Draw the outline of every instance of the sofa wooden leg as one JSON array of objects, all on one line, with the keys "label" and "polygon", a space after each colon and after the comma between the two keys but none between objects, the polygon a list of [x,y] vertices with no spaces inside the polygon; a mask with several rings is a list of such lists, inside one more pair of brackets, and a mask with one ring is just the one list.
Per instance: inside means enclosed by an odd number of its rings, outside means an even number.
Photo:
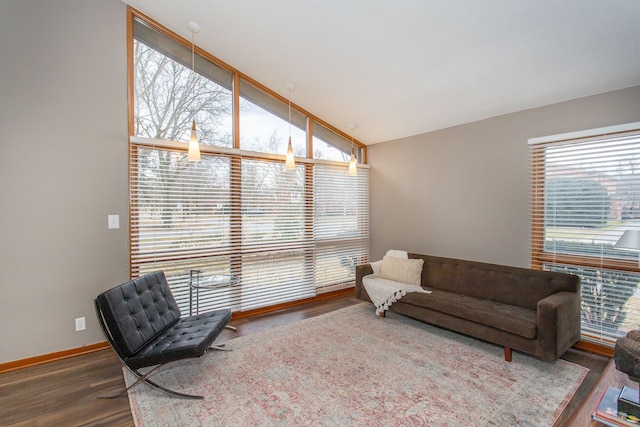
[{"label": "sofa wooden leg", "polygon": [[510,362],[512,361],[512,349],[509,347],[504,346],[504,353],[505,361]]},{"label": "sofa wooden leg", "polygon": [[385,313],[387,312],[383,311],[380,313],[380,317],[383,318],[385,317]]}]

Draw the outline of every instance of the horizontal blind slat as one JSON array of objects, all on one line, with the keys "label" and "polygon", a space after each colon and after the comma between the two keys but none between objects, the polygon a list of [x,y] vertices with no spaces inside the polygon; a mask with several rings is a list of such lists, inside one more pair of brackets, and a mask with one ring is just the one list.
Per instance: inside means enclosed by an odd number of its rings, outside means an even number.
[{"label": "horizontal blind slat", "polygon": [[359,169],[357,177],[348,177],[346,166],[319,164],[298,165],[292,173],[284,170],[284,164],[267,156],[263,158],[253,152],[251,158],[243,158],[242,154],[202,154],[203,162],[187,163],[182,152],[138,143],[132,145],[131,176],[131,254],[132,274],[140,275],[157,270],[165,271],[182,311],[188,310],[191,295],[189,284],[196,269],[202,279],[215,274],[229,274],[239,278],[239,285],[214,289],[199,289],[196,294],[199,310],[225,307],[242,311],[314,296],[318,288],[340,284],[353,284],[356,264],[368,262],[369,214],[368,169]]},{"label": "horizontal blind slat", "polygon": [[590,339],[596,338],[610,343],[631,328],[637,327],[640,310],[636,290],[640,281],[640,268],[632,268],[630,261],[638,259],[638,253],[620,250],[613,246],[625,230],[640,229],[640,132],[636,130],[625,134],[603,135],[563,141],[549,141],[529,144],[529,176],[532,265],[551,270],[569,272],[582,277],[582,301],[581,312],[584,335]]}]

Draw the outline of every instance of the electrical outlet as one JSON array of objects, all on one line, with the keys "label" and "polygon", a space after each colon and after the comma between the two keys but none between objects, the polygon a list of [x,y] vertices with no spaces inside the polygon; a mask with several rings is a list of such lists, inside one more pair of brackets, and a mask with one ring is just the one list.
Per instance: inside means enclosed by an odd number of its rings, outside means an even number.
[{"label": "electrical outlet", "polygon": [[76,332],[79,331],[86,330],[85,317],[75,318],[75,328]]}]

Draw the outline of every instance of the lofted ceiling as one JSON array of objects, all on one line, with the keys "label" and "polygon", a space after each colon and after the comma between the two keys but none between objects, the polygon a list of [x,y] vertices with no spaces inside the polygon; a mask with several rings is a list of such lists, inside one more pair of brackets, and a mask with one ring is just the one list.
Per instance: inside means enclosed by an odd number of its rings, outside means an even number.
[{"label": "lofted ceiling", "polygon": [[432,131],[500,115],[633,86],[640,85],[640,0],[198,0],[124,0],[131,6],[189,40],[192,36],[186,22],[193,20],[201,26],[195,43],[221,60],[287,98],[286,83],[296,84],[296,90],[291,95],[291,101],[350,135],[349,123],[358,123],[354,137],[367,145]]}]

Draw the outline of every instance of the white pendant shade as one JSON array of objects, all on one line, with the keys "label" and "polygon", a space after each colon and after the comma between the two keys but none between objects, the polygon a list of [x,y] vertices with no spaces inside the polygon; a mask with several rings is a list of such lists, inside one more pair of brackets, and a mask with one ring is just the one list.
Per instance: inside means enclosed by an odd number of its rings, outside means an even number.
[{"label": "white pendant shade", "polygon": [[292,147],[291,137],[289,137],[288,145],[287,149],[285,167],[286,170],[295,170],[295,164],[294,155]]},{"label": "white pendant shade", "polygon": [[348,176],[357,176],[357,173],[356,160],[354,152],[353,133],[357,127],[357,124],[353,123],[349,123],[348,125],[351,130],[351,155],[348,168]]},{"label": "white pendant shade", "polygon": [[285,86],[289,93],[288,102],[288,111],[289,119],[288,117],[289,129],[289,136],[286,157],[285,166],[285,170],[294,170],[296,169],[293,150],[292,148],[291,129],[291,102],[290,100],[292,91],[295,90],[295,86],[291,83],[287,83]]},{"label": "white pendant shade", "polygon": [[353,150],[352,151],[351,156],[349,164],[348,173],[349,176],[357,176],[357,172],[356,161],[355,156]]},{"label": "white pendant shade", "polygon": [[189,161],[200,161],[201,157],[198,140],[196,129],[195,119],[192,124],[191,136],[188,148],[188,152],[187,159]]}]

